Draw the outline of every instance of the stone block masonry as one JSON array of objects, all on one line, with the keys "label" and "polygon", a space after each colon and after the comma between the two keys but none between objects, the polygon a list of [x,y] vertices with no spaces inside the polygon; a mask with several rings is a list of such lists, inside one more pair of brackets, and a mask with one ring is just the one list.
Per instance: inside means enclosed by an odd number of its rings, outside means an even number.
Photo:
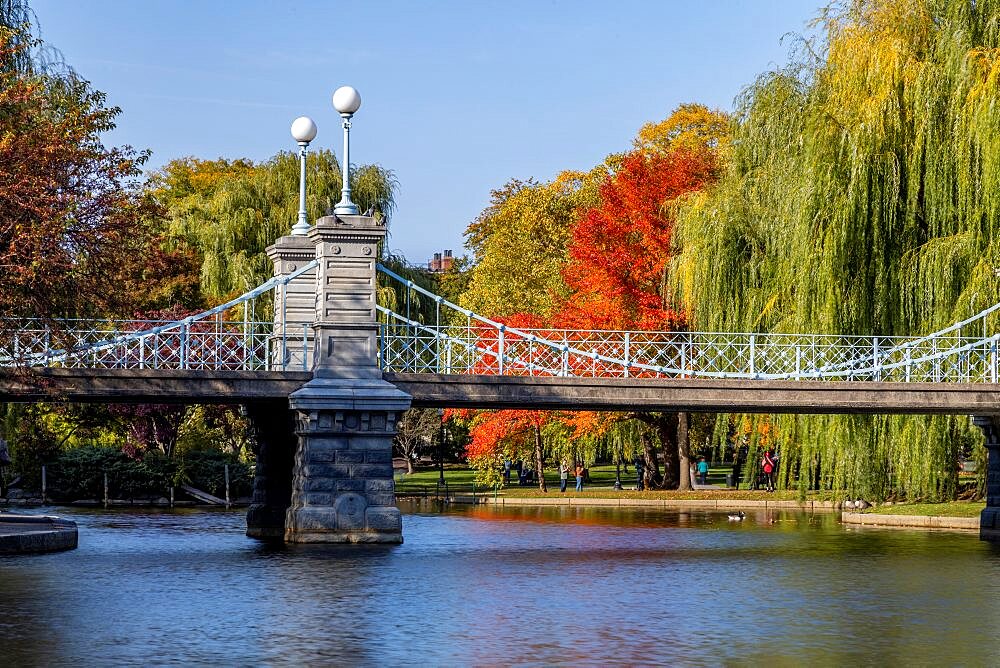
[{"label": "stone block masonry", "polygon": [[987,504],[980,517],[980,535],[981,539],[993,542],[1000,542],[1000,414],[989,416],[974,416],[973,423],[983,431],[988,455],[986,477],[986,488]]},{"label": "stone block masonry", "polygon": [[398,543],[402,541],[401,515],[395,505],[391,460],[391,443],[400,411],[317,410],[299,412],[296,430],[300,445],[294,461],[291,505],[287,511],[285,539],[292,542]]}]

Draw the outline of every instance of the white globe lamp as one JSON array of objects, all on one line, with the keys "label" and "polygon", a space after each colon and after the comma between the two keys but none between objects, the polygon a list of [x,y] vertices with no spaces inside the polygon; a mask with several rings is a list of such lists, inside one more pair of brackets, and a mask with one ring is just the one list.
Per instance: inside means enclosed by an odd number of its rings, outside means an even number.
[{"label": "white globe lamp", "polygon": [[335,91],[332,97],[333,106],[338,113],[349,116],[357,112],[361,105],[361,97],[358,91],[354,88],[350,86],[342,86]]},{"label": "white globe lamp", "polygon": [[361,97],[357,90],[350,86],[342,86],[335,91],[332,97],[333,106],[343,119],[344,139],[344,146],[342,170],[343,183],[342,188],[342,198],[334,208],[334,214],[339,215],[358,215],[359,209],[351,200],[350,177],[349,134],[352,116],[361,107]]},{"label": "white globe lamp", "polygon": [[306,162],[308,145],[315,137],[317,133],[317,126],[310,117],[302,116],[294,120],[290,129],[291,135],[299,145],[300,169],[299,209],[297,222],[292,227],[291,235],[307,235],[309,228],[306,210]]},{"label": "white globe lamp", "polygon": [[316,137],[317,131],[317,127],[311,118],[303,116],[294,120],[291,126],[291,134],[297,143],[310,143]]}]

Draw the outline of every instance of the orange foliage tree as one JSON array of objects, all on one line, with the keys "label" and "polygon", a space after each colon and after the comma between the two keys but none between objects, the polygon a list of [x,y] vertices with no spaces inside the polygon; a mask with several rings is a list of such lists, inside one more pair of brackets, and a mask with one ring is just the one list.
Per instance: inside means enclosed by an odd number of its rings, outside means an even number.
[{"label": "orange foliage tree", "polygon": [[675,310],[668,291],[667,273],[672,254],[671,239],[674,224],[669,205],[679,197],[701,188],[716,177],[716,161],[711,153],[681,149],[665,153],[647,154],[637,150],[625,156],[619,169],[600,187],[600,205],[585,212],[573,229],[568,263],[562,275],[571,291],[556,318],[562,326],[588,329],[676,329],[684,324],[684,315]]},{"label": "orange foliage tree", "polygon": [[479,479],[488,483],[499,483],[499,471],[504,459],[533,461],[540,491],[547,492],[543,471],[542,430],[552,418],[552,412],[536,410],[501,410],[477,412],[470,422],[471,439],[465,451],[471,463],[480,473]]},{"label": "orange foliage tree", "polygon": [[[725,115],[698,105],[684,105],[663,122],[644,126],[633,152],[611,158],[596,197],[577,198],[581,208],[574,211],[565,258],[556,259],[563,264],[561,290],[548,298],[554,306],[545,318],[520,312],[503,320],[509,326],[519,328],[547,326],[574,329],[619,329],[670,330],[685,327],[685,315],[676,309],[669,291],[668,271],[672,257],[673,204],[682,197],[711,183],[716,177],[728,121]],[[544,492],[542,433],[548,427],[571,443],[599,439],[622,415],[595,413],[561,413],[512,410],[475,414],[470,423],[472,439],[466,453],[478,470],[498,470],[503,455],[526,458],[533,453],[540,484]],[[651,484],[670,487],[679,485],[680,449],[686,454],[686,415],[634,415],[658,435],[665,448],[664,476],[660,476],[654,438],[641,438]]]},{"label": "orange foliage tree", "polygon": [[[619,167],[600,187],[600,205],[583,213],[572,231],[568,263],[562,274],[570,291],[554,318],[561,326],[580,329],[676,330],[685,327],[684,313],[676,309],[668,289],[668,271],[672,257],[673,203],[680,198],[709,184],[716,178],[718,162],[713,144],[685,142],[664,150],[661,142],[655,151],[638,149],[623,157]],[[634,416],[654,430],[664,448],[664,469],[661,477],[655,441],[645,435],[641,441],[645,461],[646,484],[651,486],[688,488],[688,477],[682,474],[688,465],[687,415],[639,414],[635,415],[605,414],[602,419],[608,423]]]}]

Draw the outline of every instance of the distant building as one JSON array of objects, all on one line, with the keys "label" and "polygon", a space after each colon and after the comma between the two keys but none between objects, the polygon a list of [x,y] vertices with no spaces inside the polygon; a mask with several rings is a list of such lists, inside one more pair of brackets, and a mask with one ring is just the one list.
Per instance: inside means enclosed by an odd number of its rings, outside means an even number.
[{"label": "distant building", "polygon": [[447,249],[440,253],[435,253],[432,260],[428,261],[428,269],[430,272],[439,273],[448,271],[452,268],[454,261],[452,250]]}]

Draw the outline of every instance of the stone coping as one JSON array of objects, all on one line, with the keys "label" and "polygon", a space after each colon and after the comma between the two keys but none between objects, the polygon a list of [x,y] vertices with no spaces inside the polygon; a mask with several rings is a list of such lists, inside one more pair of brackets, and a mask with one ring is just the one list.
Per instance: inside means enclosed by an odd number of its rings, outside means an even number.
[{"label": "stone coping", "polygon": [[554,506],[644,508],[680,509],[727,510],[746,508],[763,509],[779,509],[813,511],[834,511],[835,503],[828,501],[804,501],[755,499],[751,500],[729,499],[660,499],[557,497],[517,497],[467,496],[455,495],[451,500],[456,503],[481,503],[504,506]]},{"label": "stone coping", "polygon": [[842,512],[841,521],[846,524],[852,524],[866,526],[947,529],[980,530],[980,517],[960,517],[909,515],[898,515],[866,513]]},{"label": "stone coping", "polygon": [[0,513],[0,555],[53,552],[77,548],[78,541],[78,530],[75,522],[52,516],[35,516],[6,514]]}]

